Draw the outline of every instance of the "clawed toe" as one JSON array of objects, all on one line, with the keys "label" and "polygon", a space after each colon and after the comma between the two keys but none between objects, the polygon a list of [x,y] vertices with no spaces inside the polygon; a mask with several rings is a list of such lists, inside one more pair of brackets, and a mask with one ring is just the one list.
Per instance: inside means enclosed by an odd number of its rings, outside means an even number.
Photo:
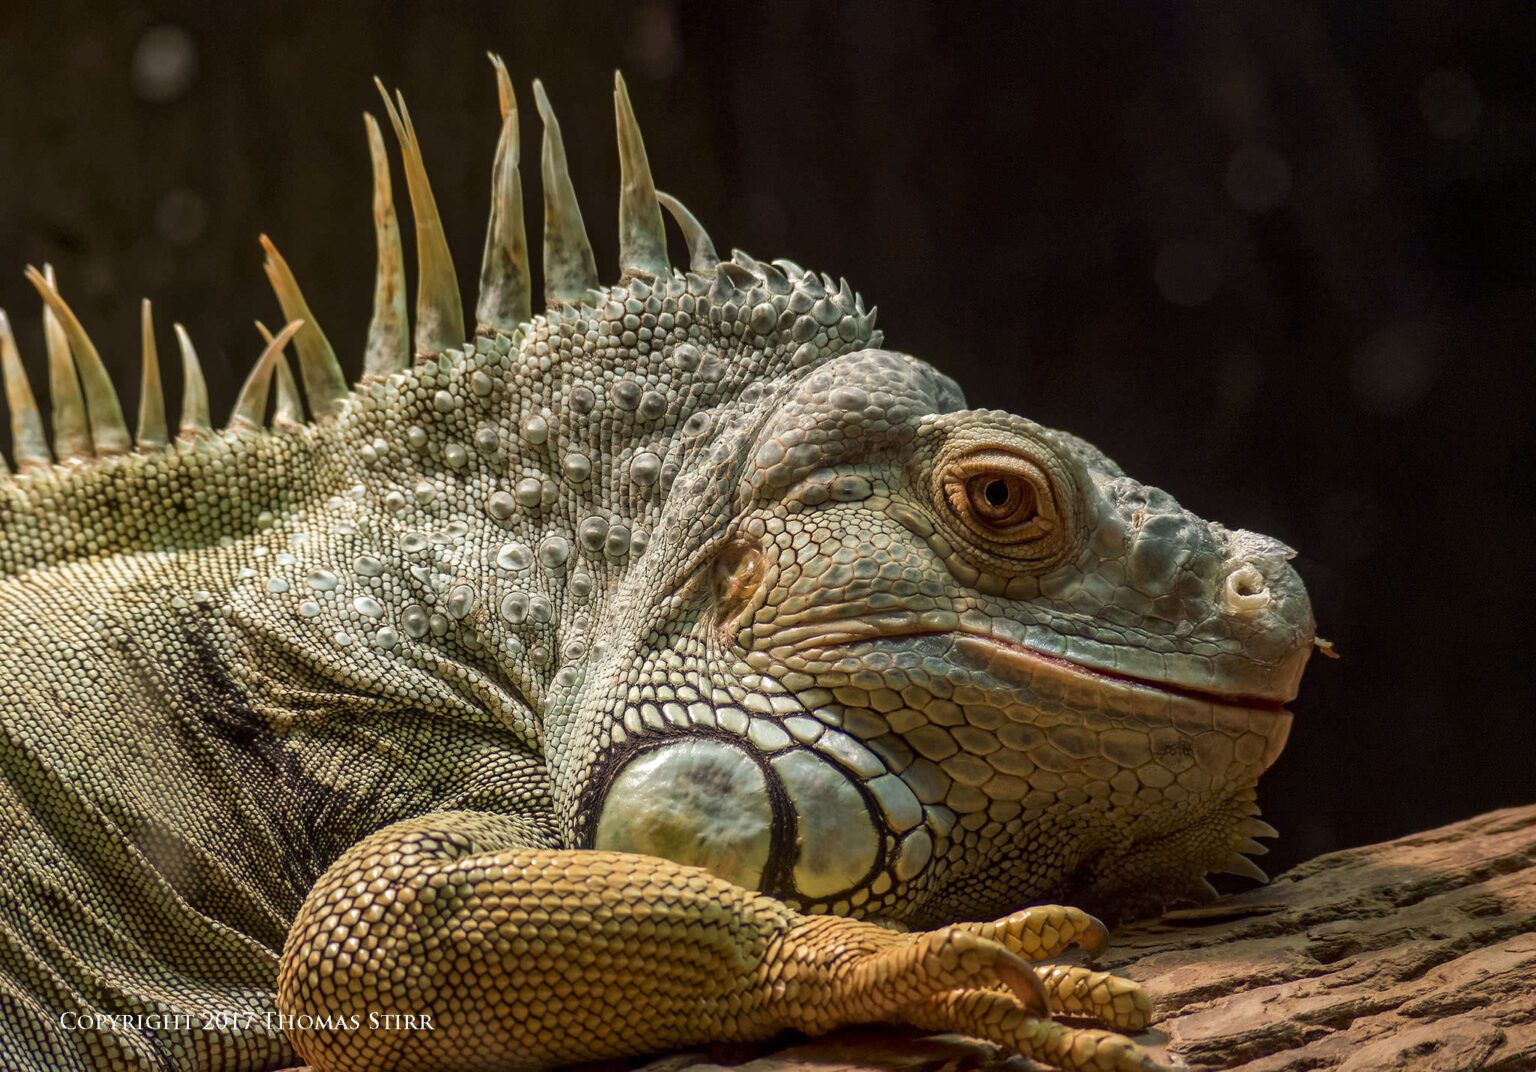
[{"label": "clawed toe", "polygon": [[1022,1005],[1036,1015],[1047,1018],[1052,1015],[1053,1007],[1049,987],[1030,964],[1013,954],[1004,952],[998,957],[993,968],[999,978],[1012,992]]},{"label": "clawed toe", "polygon": [[1095,958],[1107,950],[1109,943],[1109,929],[1097,918],[1077,908],[1057,905],[1041,905],[1027,908],[996,921],[959,925],[983,937],[997,941],[1011,951],[1031,960],[1041,960],[1060,955],[1072,946],[1081,947],[1090,958]]},{"label": "clawed toe", "polygon": [[1032,1015],[1001,991],[960,990],[938,996],[911,1008],[906,1021],[927,1031],[960,1033],[981,1039],[1065,1072],[1157,1072],[1165,1068],[1129,1038],[1110,1031],[1076,1027]]},{"label": "clawed toe", "polygon": [[1051,995],[1054,1007],[1061,1015],[1094,1019],[1116,1030],[1131,1032],[1143,1030],[1151,1021],[1152,1003],[1145,990],[1134,981],[1110,974],[1068,965],[1052,965],[1040,970],[1037,975]]},{"label": "clawed toe", "polygon": [[[1143,1030],[1151,1020],[1152,1004],[1144,990],[1133,981],[1074,965],[1035,966],[1031,962],[1079,945],[1093,955],[1107,948],[1108,934],[1102,923],[1077,909],[1045,905],[1025,910],[995,922],[957,924],[924,933],[894,934],[865,923],[830,917],[808,917],[785,945],[781,955],[802,966],[798,979],[816,992],[801,992],[792,1026],[815,1032],[843,1024],[885,1021],[911,1024],[925,1030],[973,1035],[1066,1072],[1145,1072],[1162,1067],[1122,1033]],[[1053,1014],[1096,1022],[1111,1030],[1073,1025],[1053,1019]]]}]

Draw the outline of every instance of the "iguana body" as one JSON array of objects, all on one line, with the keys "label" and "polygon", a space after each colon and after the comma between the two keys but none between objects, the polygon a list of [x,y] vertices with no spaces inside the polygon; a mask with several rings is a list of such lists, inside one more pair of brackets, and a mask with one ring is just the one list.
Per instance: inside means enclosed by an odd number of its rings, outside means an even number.
[{"label": "iguana body", "polygon": [[[351,392],[280,257],[268,266],[291,325],[261,358],[228,430],[208,432],[191,362],[183,436],[164,447],[163,418],[147,411],[133,454],[88,343],[48,281],[58,464],[49,464],[14,354],[6,355],[20,473],[0,486],[0,639],[10,664],[0,684],[0,1049],[8,1068],[272,1069],[302,1057],[322,1069],[519,1067],[880,1019],[980,1034],[1066,1067],[1142,1067],[1140,1052],[1119,1036],[1058,1026],[1040,998],[1126,1029],[1145,1023],[1148,1005],[1133,985],[1068,968],[1033,974],[1023,961],[1102,941],[1102,928],[1074,909],[1038,909],[1002,921],[907,935],[860,919],[921,929],[999,916],[1051,898],[1135,911],[1199,893],[1206,871],[1243,868],[1259,832],[1252,786],[1282,746],[1313,631],[1306,596],[1280,544],[1201,521],[1074,438],[999,412],[966,410],[956,385],[917,359],[888,351],[848,285],[739,254],[725,264],[680,205],[693,270],[671,272],[646,158],[620,85],[622,281],[598,284],[558,137],[545,101],[546,314],[531,316],[511,88],[502,71],[504,120],[476,329],[470,344],[408,114],[396,116],[418,225],[417,359],[407,360],[399,246],[386,169],[375,173],[382,267],[364,381]],[[313,420],[303,423],[280,351],[294,332]],[[271,429],[263,426],[269,383],[280,395]]]}]

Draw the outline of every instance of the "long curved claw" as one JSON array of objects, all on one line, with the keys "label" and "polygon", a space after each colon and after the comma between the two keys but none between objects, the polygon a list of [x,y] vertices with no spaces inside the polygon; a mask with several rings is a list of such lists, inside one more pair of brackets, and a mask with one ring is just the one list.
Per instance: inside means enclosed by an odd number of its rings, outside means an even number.
[{"label": "long curved claw", "polygon": [[771,978],[778,961],[794,961],[801,987],[809,986],[792,1011],[788,1024],[813,1033],[832,1024],[884,1021],[908,1023],[926,1030],[972,1034],[1068,1072],[1141,1072],[1158,1067],[1145,1052],[1120,1034],[1054,1023],[1051,1010],[1099,1021],[1117,1030],[1140,1030],[1150,1022],[1153,1005],[1143,989],[1132,981],[1074,966],[1053,966],[1038,971],[1014,949],[1063,949],[1072,944],[1102,945],[1102,924],[1076,909],[1045,905],[990,924],[956,924],[933,931],[901,935],[877,932],[870,924],[831,917],[806,917],[792,928],[767,968]]},{"label": "long curved claw", "polygon": [[1026,1009],[1041,1017],[1050,1017],[1054,1009],[1050,990],[1043,979],[1027,961],[1011,953],[998,958],[993,968],[1000,980],[1007,986]]},{"label": "long curved claw", "polygon": [[[1021,978],[1015,974],[1022,957],[1037,959],[1057,954],[1076,944],[1095,956],[1108,946],[1108,932],[1102,922],[1074,907],[1048,905],[1029,908],[994,922],[956,924],[949,931],[1007,951],[957,987],[906,1006],[899,1019],[931,1031],[956,1031],[981,1037],[1067,1072],[1145,1072],[1162,1067],[1127,1038],[1111,1032],[1073,1027],[1052,1022],[1048,1010],[1097,1021],[1117,1031],[1141,1031],[1151,1022],[1153,1006],[1145,990],[1132,980],[1072,965],[1050,965]],[[1009,994],[988,986],[988,972],[1007,987]],[[1036,987],[1047,995],[1042,1002],[1037,996]]]}]

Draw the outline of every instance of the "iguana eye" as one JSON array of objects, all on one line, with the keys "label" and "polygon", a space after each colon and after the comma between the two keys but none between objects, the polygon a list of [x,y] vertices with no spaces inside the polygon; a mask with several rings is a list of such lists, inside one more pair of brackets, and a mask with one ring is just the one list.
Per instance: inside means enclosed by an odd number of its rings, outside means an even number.
[{"label": "iguana eye", "polygon": [[1032,485],[1014,474],[985,473],[970,478],[965,485],[971,511],[978,520],[997,528],[1008,528],[1030,520],[1036,515],[1036,497]]},{"label": "iguana eye", "polygon": [[944,496],[956,517],[987,543],[1013,546],[1032,543],[1052,532],[1055,527],[1056,512],[1049,480],[1032,461],[1006,450],[984,449],[963,456],[944,466],[941,479]]}]

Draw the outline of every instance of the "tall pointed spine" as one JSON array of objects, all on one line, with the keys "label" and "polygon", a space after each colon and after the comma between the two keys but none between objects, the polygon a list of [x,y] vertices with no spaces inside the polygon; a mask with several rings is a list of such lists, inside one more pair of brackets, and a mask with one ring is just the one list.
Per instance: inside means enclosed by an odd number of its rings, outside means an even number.
[{"label": "tall pointed spine", "polygon": [[416,133],[403,96],[397,93],[393,102],[380,81],[375,79],[400,144],[415,224],[418,265],[415,335],[416,354],[437,354],[462,345],[466,339],[461,295],[446,237],[431,189]]},{"label": "tall pointed spine", "polygon": [[403,250],[390,177],[390,164],[378,123],[370,113],[364,113],[373,177],[373,212],[377,249],[377,266],[372,318],[369,326],[364,365],[364,378],[383,378],[409,367],[410,346]]},{"label": "tall pointed spine", "polygon": [[550,306],[585,297],[587,291],[600,285],[595,261],[571,180],[559,125],[540,80],[533,83],[536,106],[544,126],[541,164],[545,213],[544,242],[545,303]]},{"label": "tall pointed spine", "polygon": [[305,424],[302,400],[287,357],[284,355],[277,358],[275,368],[276,399],[272,423],[274,427],[297,427]]},{"label": "tall pointed spine", "polygon": [[304,321],[295,320],[288,323],[264,349],[241,388],[227,426],[231,431],[244,432],[259,431],[265,424],[265,414],[276,363],[287,345],[301,330]]},{"label": "tall pointed spine", "polygon": [[301,372],[310,403],[317,416],[330,416],[339,411],[349,392],[344,373],[333,348],[315,320],[288,264],[267,236],[261,234],[260,242],[266,254],[264,268],[286,318],[305,324],[296,341]]},{"label": "tall pointed spine", "polygon": [[183,379],[183,390],[178,430],[180,439],[200,438],[211,434],[210,410],[206,382],[201,365],[190,337],[183,324],[175,323],[174,328],[180,353]]},{"label": "tall pointed spine", "polygon": [[615,71],[614,98],[617,136],[621,170],[621,191],[619,204],[620,272],[638,270],[654,276],[665,276],[670,270],[666,249],[666,238],[659,204],[642,137],[622,74]]},{"label": "tall pointed spine", "polygon": [[[87,459],[94,456],[83,397],[68,340],[61,323],[45,301],[42,314],[49,371],[49,391],[54,453],[60,461]],[[52,264],[44,264],[45,279],[52,285],[55,278]]]},{"label": "tall pointed spine", "polygon": [[[303,404],[286,355],[276,359],[274,377],[276,393],[272,423],[273,427],[296,427],[304,424],[304,413]],[[261,320],[256,320],[255,325],[265,343],[270,344],[275,337]]]},{"label": "tall pointed spine", "polygon": [[0,367],[3,371],[7,401],[11,419],[13,453],[17,468],[22,472],[50,466],[52,462],[41,415],[23,365],[8,318],[4,312],[0,310]]},{"label": "tall pointed spine", "polygon": [[500,57],[492,54],[490,58],[496,71],[502,122],[493,168],[491,209],[485,242],[476,315],[478,326],[509,333],[531,317],[531,279],[520,175],[519,118],[511,80]]},{"label": "tall pointed spine", "polygon": [[[62,334],[65,344],[62,348],[64,361],[72,365],[83,393],[92,448],[97,456],[124,453],[131,448],[132,443],[115,389],[97,350],[72,310],[59,293],[51,277],[29,266],[25,274],[43,299]],[[55,346],[50,343],[50,362],[52,367]]]},{"label": "tall pointed spine", "polygon": [[702,225],[680,200],[664,192],[657,191],[656,197],[660,205],[666,208],[682,231],[690,252],[690,270],[699,273],[713,270],[718,267],[720,260],[712,240]]},{"label": "tall pointed spine", "polygon": [[140,404],[136,438],[139,450],[164,448],[168,443],[164,398],[154,329],[151,303],[146,297],[141,305],[142,358]]}]

